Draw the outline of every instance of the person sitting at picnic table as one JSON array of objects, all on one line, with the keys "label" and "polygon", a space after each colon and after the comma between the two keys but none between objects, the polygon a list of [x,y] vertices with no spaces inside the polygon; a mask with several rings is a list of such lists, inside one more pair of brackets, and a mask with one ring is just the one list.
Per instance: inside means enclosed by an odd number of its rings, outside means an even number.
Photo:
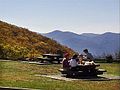
[{"label": "person sitting at picnic table", "polygon": [[76,70],[76,69],[78,65],[78,55],[76,53],[75,56],[74,54],[72,58],[69,62],[71,63],[69,63],[71,70]]},{"label": "person sitting at picnic table", "polygon": [[63,66],[62,66],[64,70],[69,70],[70,67],[69,62],[69,53],[66,53],[64,56],[62,63]]},{"label": "person sitting at picnic table", "polygon": [[83,64],[84,66],[85,62],[83,59],[83,55],[81,53],[79,56],[79,64],[83,65],[81,64]]},{"label": "person sitting at picnic table", "polygon": [[89,53],[88,49],[84,49],[83,51],[85,54],[83,56],[83,60],[86,62],[83,64],[88,65],[93,65],[94,63],[94,59],[92,54],[90,53]]}]

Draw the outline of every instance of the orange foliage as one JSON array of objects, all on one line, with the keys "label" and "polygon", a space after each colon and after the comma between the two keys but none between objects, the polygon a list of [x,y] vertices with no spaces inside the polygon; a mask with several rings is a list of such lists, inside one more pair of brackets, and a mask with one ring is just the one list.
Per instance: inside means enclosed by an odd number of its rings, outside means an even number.
[{"label": "orange foliage", "polygon": [[11,57],[11,58],[15,57],[13,58],[26,57],[35,57],[45,53],[56,53],[58,49],[64,52],[69,52],[71,54],[75,53],[74,52],[73,50],[65,46],[60,45],[60,44],[55,41],[41,35],[35,32],[29,31],[29,30],[24,28],[18,27],[14,25],[9,24],[2,21],[0,21],[0,55],[1,53],[0,58],[4,58],[8,57],[7,58]]}]

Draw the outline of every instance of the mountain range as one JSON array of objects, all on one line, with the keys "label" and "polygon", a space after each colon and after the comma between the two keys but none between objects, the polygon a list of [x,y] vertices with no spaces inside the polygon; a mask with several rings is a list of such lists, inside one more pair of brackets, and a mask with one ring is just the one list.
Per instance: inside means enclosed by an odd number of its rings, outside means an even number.
[{"label": "mountain range", "polygon": [[120,33],[116,33],[108,32],[102,34],[98,34],[88,33],[78,34],[71,32],[63,32],[59,30],[55,30],[55,31],[48,33],[44,33],[43,35],[54,40],[55,40],[60,43],[67,46],[80,53],[82,53],[83,49],[87,49],[86,48],[94,55],[98,56],[106,54],[108,55],[109,54],[114,54],[119,51],[120,51]]}]

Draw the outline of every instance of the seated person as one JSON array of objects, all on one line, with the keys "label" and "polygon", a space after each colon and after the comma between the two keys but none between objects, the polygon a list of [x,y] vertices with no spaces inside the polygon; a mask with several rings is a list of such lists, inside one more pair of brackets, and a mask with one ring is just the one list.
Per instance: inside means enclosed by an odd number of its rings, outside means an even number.
[{"label": "seated person", "polygon": [[78,64],[78,55],[75,54],[69,62],[71,63],[69,63],[71,70],[76,70],[76,68]]},{"label": "seated person", "polygon": [[88,61],[91,60],[93,61],[94,59],[91,53],[88,52],[88,49],[85,49],[83,50],[84,54],[83,56],[84,60]]},{"label": "seated person", "polygon": [[83,55],[81,55],[83,54],[79,55],[79,64],[83,64],[84,66],[85,62],[83,59]]},{"label": "seated person", "polygon": [[91,53],[88,52],[88,49],[84,49],[83,52],[86,54],[84,55],[83,56],[83,60],[85,61],[85,65],[93,65],[94,63],[94,59]]},{"label": "seated person", "polygon": [[62,63],[64,71],[65,70],[69,70],[70,66],[69,63],[69,54],[67,52],[64,56]]}]

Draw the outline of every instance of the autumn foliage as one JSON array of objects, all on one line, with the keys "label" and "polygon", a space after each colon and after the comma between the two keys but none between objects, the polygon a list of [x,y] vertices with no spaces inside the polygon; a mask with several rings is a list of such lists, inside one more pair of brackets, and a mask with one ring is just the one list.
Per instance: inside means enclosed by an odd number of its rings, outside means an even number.
[{"label": "autumn foliage", "polygon": [[17,59],[17,58],[26,57],[36,57],[41,55],[45,53],[56,53],[58,49],[64,52],[68,52],[73,55],[74,51],[69,48],[65,46],[60,45],[60,44],[55,41],[41,35],[35,32],[29,31],[28,29],[20,27],[18,27],[14,25],[12,25],[2,21],[0,21],[0,58]]}]

